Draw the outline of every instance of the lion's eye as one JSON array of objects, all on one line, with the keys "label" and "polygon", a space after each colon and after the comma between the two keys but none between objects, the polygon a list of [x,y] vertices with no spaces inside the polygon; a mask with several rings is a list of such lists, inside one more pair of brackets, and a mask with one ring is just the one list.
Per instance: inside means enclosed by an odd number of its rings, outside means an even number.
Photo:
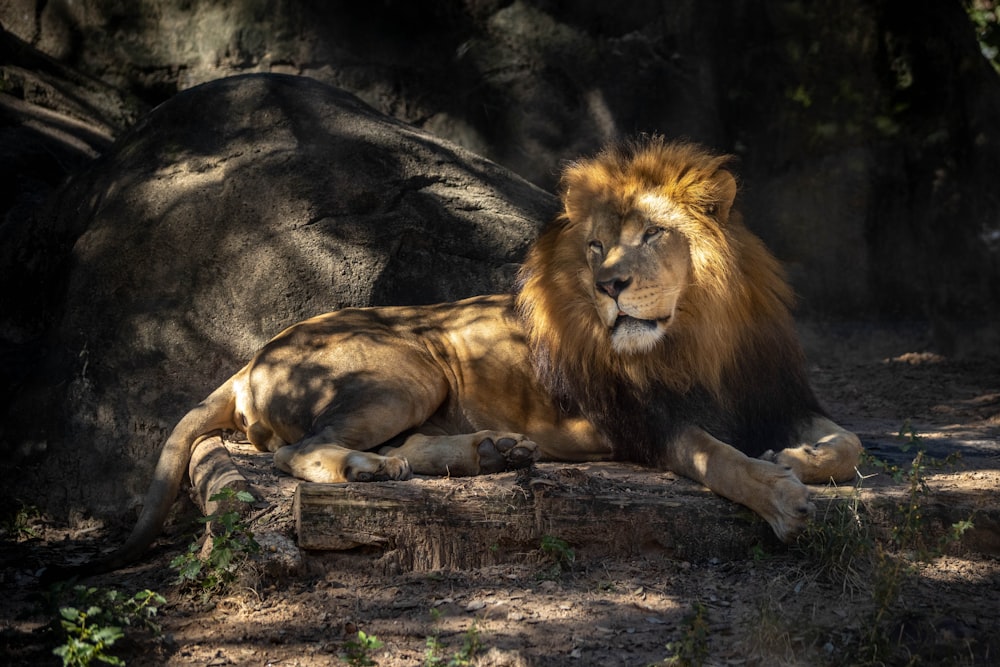
[{"label": "lion's eye", "polygon": [[591,240],[588,245],[590,251],[598,255],[603,254],[604,249],[603,245],[600,241],[596,240]]},{"label": "lion's eye", "polygon": [[663,228],[654,226],[650,226],[644,231],[643,238],[643,243],[650,243],[654,241],[660,237],[664,232]]}]

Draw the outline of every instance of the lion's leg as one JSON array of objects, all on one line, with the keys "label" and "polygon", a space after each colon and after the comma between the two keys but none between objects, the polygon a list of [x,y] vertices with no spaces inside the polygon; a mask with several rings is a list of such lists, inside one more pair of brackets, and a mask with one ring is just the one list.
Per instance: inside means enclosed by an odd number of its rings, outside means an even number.
[{"label": "lion's leg", "polygon": [[718,440],[702,430],[691,427],[669,449],[667,469],[701,483],[717,494],[744,505],[753,510],[767,521],[779,538],[787,541],[803,529],[812,510],[808,489],[789,468],[770,462],[748,457],[733,447]]},{"label": "lion's leg", "polygon": [[798,478],[806,483],[827,483],[831,481],[840,482],[852,480],[855,476],[863,449],[858,437],[827,418],[817,415],[798,434],[799,446],[787,448],[776,453],[770,452],[761,457],[791,468]]},{"label": "lion's leg", "polygon": [[334,400],[331,406],[316,418],[312,432],[297,442],[278,448],[274,454],[274,463],[280,469],[298,478],[314,482],[375,481],[409,479],[413,474],[408,462],[399,456],[386,456],[370,451],[400,434],[425,422],[438,408],[447,396],[447,384],[434,381],[433,377],[421,378],[413,374],[407,383],[379,382],[354,383],[349,396]]},{"label": "lion's leg", "polygon": [[364,481],[406,480],[412,476],[411,468],[405,459],[392,456],[387,457],[375,453],[355,450],[321,439],[310,438],[277,450],[274,455],[274,464],[281,470],[305,481],[325,483]]},{"label": "lion's leg", "polygon": [[444,476],[470,476],[504,471],[528,466],[538,458],[538,446],[523,435],[493,431],[480,431],[475,433],[454,435],[420,433],[409,436],[401,447],[384,449],[382,453],[405,458],[416,474]]}]

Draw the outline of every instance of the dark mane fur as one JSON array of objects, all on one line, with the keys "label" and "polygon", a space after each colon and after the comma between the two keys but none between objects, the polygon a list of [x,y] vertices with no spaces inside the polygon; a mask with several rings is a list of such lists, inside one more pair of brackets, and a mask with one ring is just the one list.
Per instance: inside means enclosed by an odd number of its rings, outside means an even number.
[{"label": "dark mane fur", "polygon": [[555,399],[568,411],[581,413],[598,426],[612,444],[617,459],[650,465],[659,465],[665,449],[689,425],[697,426],[751,456],[758,456],[770,449],[777,451],[792,444],[796,428],[813,414],[824,414],[806,378],[799,345],[795,341],[773,339],[756,341],[759,348],[743,350],[741,363],[726,370],[723,379],[723,393],[718,395],[701,385],[694,385],[682,391],[655,380],[649,387],[638,387],[624,378],[612,376],[598,386],[580,380],[555,367],[540,348],[532,348],[536,373]]}]

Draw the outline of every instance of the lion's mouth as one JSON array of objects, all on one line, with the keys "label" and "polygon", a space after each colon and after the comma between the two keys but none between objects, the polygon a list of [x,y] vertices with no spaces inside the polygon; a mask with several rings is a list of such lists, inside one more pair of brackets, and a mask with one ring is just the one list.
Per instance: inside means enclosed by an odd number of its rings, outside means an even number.
[{"label": "lion's mouth", "polygon": [[[658,324],[657,320],[650,320],[642,319],[630,316],[624,313],[620,312],[612,328],[613,333],[640,333],[649,331],[657,328]],[[669,316],[663,321],[669,320]]]},{"label": "lion's mouth", "polygon": [[664,331],[662,324],[663,320],[650,320],[633,317],[620,312],[617,317],[610,331],[612,344],[615,350],[622,353],[631,354],[645,353],[651,350],[662,338]]},{"label": "lion's mouth", "polygon": [[628,315],[620,310],[611,328],[610,333],[613,346],[616,351],[624,353],[642,353],[650,351],[663,337],[665,330],[665,326],[671,318],[670,314],[663,319],[643,319]]}]

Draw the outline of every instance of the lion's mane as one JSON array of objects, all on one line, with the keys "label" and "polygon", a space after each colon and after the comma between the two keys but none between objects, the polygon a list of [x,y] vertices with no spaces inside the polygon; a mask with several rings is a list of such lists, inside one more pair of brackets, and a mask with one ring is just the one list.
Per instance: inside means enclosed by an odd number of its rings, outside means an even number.
[{"label": "lion's mane", "polygon": [[[697,425],[751,455],[790,445],[795,428],[813,413],[822,412],[807,382],[802,354],[789,311],[793,296],[778,262],[745,226],[733,205],[737,184],[727,168],[730,159],[687,143],[670,143],[656,137],[613,147],[590,159],[571,164],[564,172],[561,184],[562,212],[544,232],[527,256],[518,280],[517,309],[525,325],[537,375],[565,411],[583,414],[600,427],[620,459],[657,465],[667,445],[687,425]],[[692,269],[674,321],[664,338],[649,352],[628,354],[616,352],[596,310],[593,280],[586,259],[588,217],[595,206],[613,206],[624,214],[644,192],[668,198],[690,213],[680,231],[689,243]]]}]

